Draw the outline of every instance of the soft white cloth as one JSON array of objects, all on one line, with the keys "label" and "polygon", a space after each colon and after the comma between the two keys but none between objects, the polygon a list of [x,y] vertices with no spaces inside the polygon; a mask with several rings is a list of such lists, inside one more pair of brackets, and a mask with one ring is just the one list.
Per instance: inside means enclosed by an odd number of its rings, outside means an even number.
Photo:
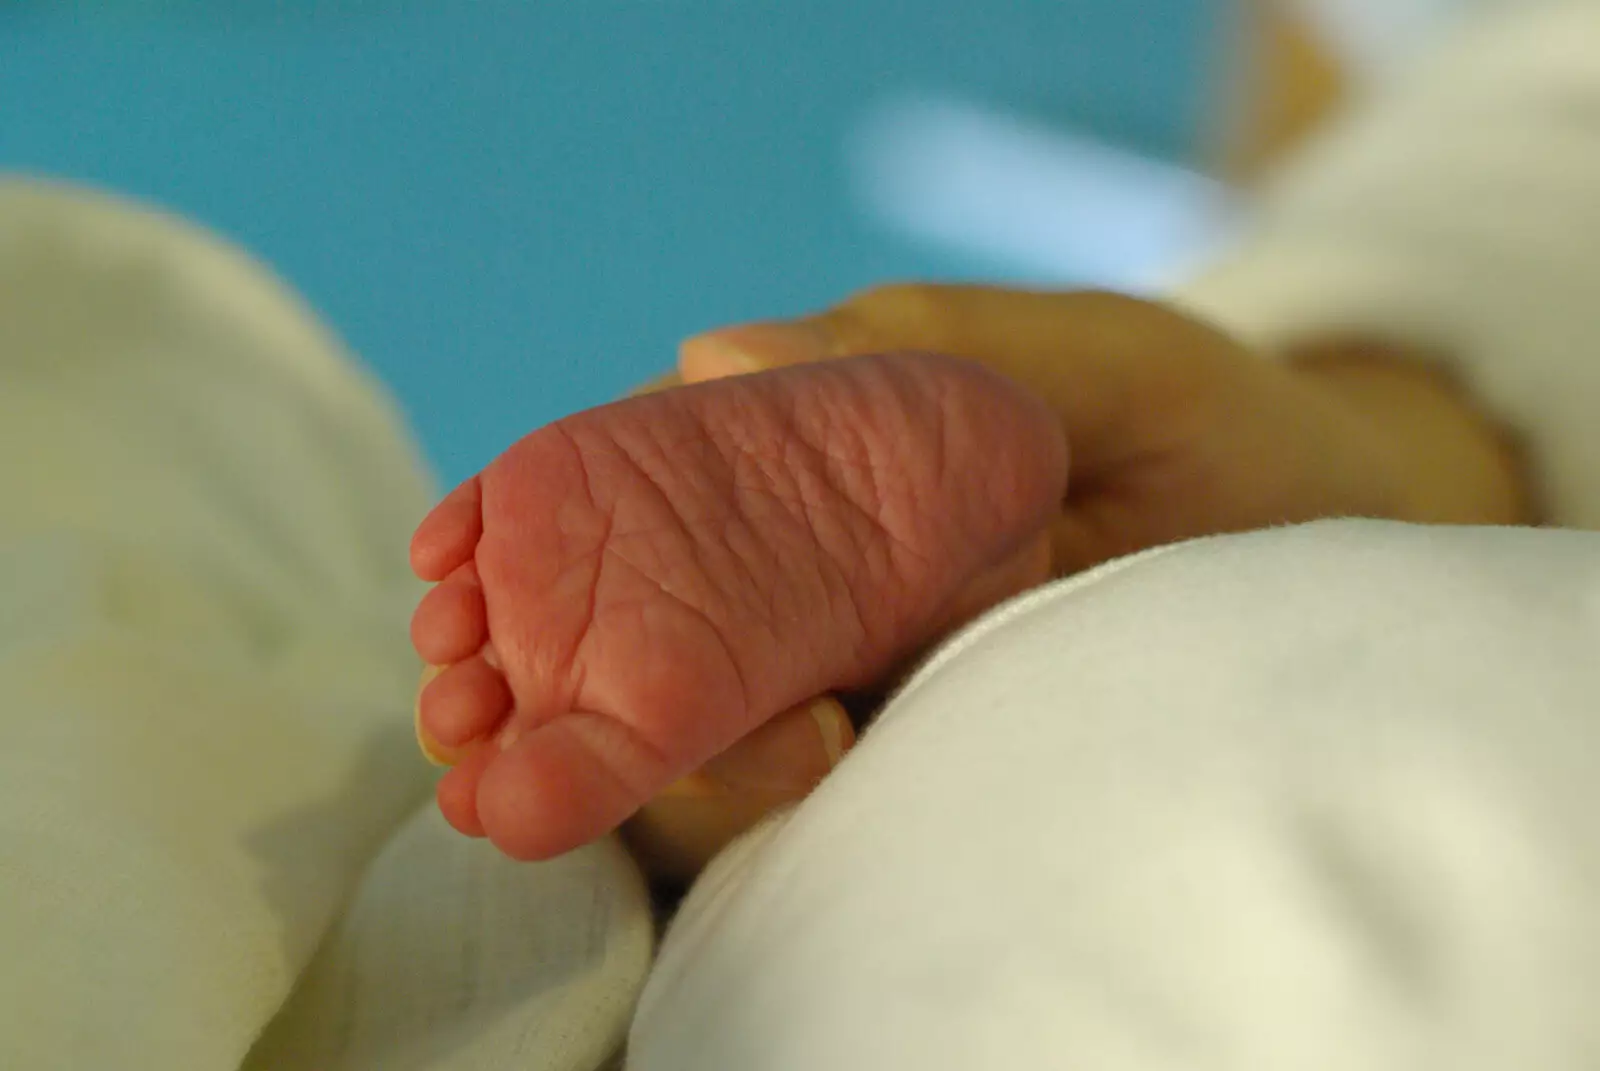
[{"label": "soft white cloth", "polygon": [[[1348,80],[1362,91],[1380,84],[1407,67],[1438,39],[1442,30],[1474,8],[1481,8],[1487,3],[1516,3],[1520,0],[1268,0],[1294,14],[1337,59]],[[1238,5],[1248,12],[1249,3]]]},{"label": "soft white cloth", "polygon": [[1442,46],[1394,79],[1388,89],[1318,140],[1273,181],[1250,235],[1217,265],[1174,295],[1175,301],[1270,350],[1321,331],[1363,332],[1437,346],[1453,355],[1466,379],[1484,402],[1527,436],[1557,522],[1600,528],[1600,349],[1596,311],[1600,296],[1600,68],[1600,3],[1596,0],[1502,1],[1445,36]]},{"label": "soft white cloth", "polygon": [[[238,253],[174,220],[75,191],[0,182],[0,740],[0,1068],[233,1070],[283,1004],[374,855],[430,794],[406,717],[418,671],[404,630],[419,589],[405,562],[406,536],[434,494],[385,395],[277,283]],[[639,875],[609,842],[549,868],[517,868],[418,819],[384,851],[286,1017],[275,1028],[254,1067],[455,1069],[508,1067],[585,1071],[618,1043],[651,952],[651,921]]]},{"label": "soft white cloth", "polygon": [[364,875],[358,894],[247,1062],[245,1071],[389,1071],[591,1071],[615,1055],[652,955],[654,921],[644,888],[622,846],[612,838],[553,862],[532,866],[515,863],[452,831],[431,805],[413,816]]},{"label": "soft white cloth", "polygon": [[1590,1071],[1600,1056],[1594,1001],[1600,990],[1600,660],[1600,533],[1436,528],[1339,521],[1193,543],[1130,559],[1024,597],[974,626],[923,669],[816,794],[724,855],[684,906],[643,997],[630,1044],[630,1067],[640,1071],[1048,1068],[1345,1071]]}]

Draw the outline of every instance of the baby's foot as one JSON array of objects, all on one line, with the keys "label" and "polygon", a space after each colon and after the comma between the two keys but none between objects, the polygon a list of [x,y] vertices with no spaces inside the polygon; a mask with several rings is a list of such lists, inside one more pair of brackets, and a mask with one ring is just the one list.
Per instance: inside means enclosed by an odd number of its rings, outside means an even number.
[{"label": "baby's foot", "polygon": [[458,830],[487,836],[512,857],[544,859],[613,830],[652,796],[777,713],[825,691],[871,685],[933,638],[971,580],[1016,555],[1055,516],[1065,488],[1066,444],[1054,415],[1021,389],[972,363],[933,356],[855,358],[739,378],[628,400],[566,418],[523,439],[441,503],[418,529],[411,551],[419,576],[439,582],[414,615],[412,638],[425,662],[446,666],[419,700],[422,730],[463,759],[439,784],[440,806]]}]

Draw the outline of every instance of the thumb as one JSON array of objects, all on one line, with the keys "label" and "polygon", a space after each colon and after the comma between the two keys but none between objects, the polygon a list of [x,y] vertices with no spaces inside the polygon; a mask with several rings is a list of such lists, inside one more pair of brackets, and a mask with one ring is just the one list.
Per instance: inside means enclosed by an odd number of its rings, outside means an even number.
[{"label": "thumb", "polygon": [[834,767],[855,741],[854,730],[842,705],[832,697],[822,697],[775,716],[703,766],[700,771],[668,788],[667,793],[711,794],[752,792],[771,793],[798,798],[804,796]]},{"label": "thumb", "polygon": [[776,809],[805,797],[854,743],[854,732],[842,706],[830,698],[823,698],[779,714],[696,773],[679,781],[647,804],[625,827],[626,840],[647,872],[659,878],[689,881],[727,844]]}]

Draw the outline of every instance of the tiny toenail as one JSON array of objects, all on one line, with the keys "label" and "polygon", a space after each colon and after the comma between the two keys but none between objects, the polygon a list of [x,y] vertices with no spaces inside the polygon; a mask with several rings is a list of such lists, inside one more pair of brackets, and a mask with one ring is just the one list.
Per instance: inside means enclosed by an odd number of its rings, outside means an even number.
[{"label": "tiny toenail", "polygon": [[509,750],[523,734],[522,727],[514,723],[508,723],[500,732],[496,741],[497,748],[502,752]]},{"label": "tiny toenail", "polygon": [[451,766],[450,757],[438,748],[422,726],[420,703],[422,693],[430,683],[442,673],[446,667],[429,665],[422,672],[414,705],[414,730],[417,742],[425,758],[432,764],[438,766]]},{"label": "tiny toenail", "polygon": [[502,671],[503,668],[496,651],[492,643],[486,643],[481,651],[481,655],[485,663],[491,668],[497,671]]}]

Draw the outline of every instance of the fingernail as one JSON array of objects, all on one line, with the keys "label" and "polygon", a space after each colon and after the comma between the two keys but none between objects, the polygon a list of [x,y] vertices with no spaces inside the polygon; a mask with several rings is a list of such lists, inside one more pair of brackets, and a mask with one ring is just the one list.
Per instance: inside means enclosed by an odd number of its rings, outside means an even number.
[{"label": "fingernail", "polygon": [[419,748],[427,761],[436,766],[445,767],[453,764],[450,755],[426,733],[421,721],[420,701],[422,693],[430,683],[440,675],[446,667],[430,665],[423,669],[414,702],[414,732]]},{"label": "fingernail", "polygon": [[721,329],[688,339],[680,348],[679,368],[687,382],[696,382],[762,371],[794,364],[823,360],[833,355],[831,341],[821,329],[807,321],[766,321]]},{"label": "fingernail", "polygon": [[847,713],[841,704],[832,698],[825,697],[814,702],[809,710],[819,729],[830,769],[836,766],[855,741],[854,728]]},{"label": "fingernail", "polygon": [[680,386],[683,382],[681,377],[676,371],[659,377],[636,387],[629,392],[634,397],[658,393]]},{"label": "fingernail", "polygon": [[723,795],[728,792],[728,788],[701,772],[696,772],[674,782],[658,795],[665,797],[684,798],[700,798]]}]

